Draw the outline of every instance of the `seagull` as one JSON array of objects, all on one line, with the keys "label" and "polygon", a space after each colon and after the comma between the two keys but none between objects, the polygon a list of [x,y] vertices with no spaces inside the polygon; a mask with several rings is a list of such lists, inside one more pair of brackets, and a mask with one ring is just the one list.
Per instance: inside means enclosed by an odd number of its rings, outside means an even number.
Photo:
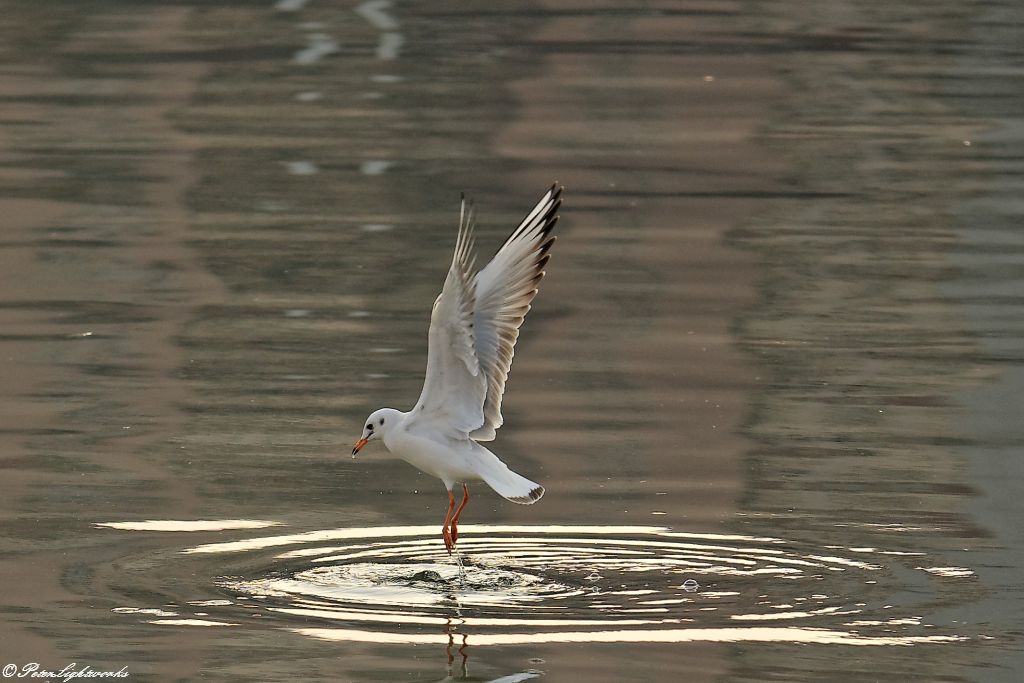
[{"label": "seagull", "polygon": [[[425,473],[441,479],[447,489],[448,505],[442,528],[442,536],[449,556],[457,543],[459,519],[469,499],[468,482],[483,481],[504,498],[518,504],[532,505],[544,495],[544,487],[516,473],[479,442],[492,441],[503,422],[501,403],[520,328],[536,294],[555,238],[551,233],[557,221],[563,188],[556,183],[549,189],[508,238],[485,267],[474,273],[474,209],[463,196],[454,255],[441,293],[433,304],[429,329],[426,375],[420,398],[409,413],[385,407],[371,413],[352,451],[353,458],[369,441],[380,438],[389,451]],[[461,482],[463,495],[457,510],[452,487]]]}]

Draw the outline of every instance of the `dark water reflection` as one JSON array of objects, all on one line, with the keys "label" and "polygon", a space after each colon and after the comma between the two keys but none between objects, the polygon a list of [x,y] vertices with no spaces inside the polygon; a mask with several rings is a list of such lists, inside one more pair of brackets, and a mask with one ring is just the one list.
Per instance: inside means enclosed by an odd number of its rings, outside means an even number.
[{"label": "dark water reflection", "polygon": [[[574,680],[1018,680],[1022,670],[1021,419],[1020,113],[1021,9],[993,2],[880,5],[876,3],[726,3],[583,8],[573,3],[462,5],[279,3],[13,3],[0,26],[5,59],[0,82],[0,273],[2,586],[1,662],[87,663],[149,679],[289,680],[570,677]],[[553,179],[568,185],[555,258],[520,344],[496,451],[549,490],[542,504],[522,509],[481,491],[467,511],[464,584],[435,537],[446,502],[438,483],[377,451],[344,458],[364,414],[381,403],[407,407],[420,389],[428,312],[450,254],[459,191],[476,196],[485,252]]]}]

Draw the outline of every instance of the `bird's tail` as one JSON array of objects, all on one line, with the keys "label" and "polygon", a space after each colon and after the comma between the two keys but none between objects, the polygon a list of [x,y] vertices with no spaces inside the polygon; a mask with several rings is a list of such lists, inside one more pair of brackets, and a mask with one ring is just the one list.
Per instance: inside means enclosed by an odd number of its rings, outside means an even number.
[{"label": "bird's tail", "polygon": [[480,447],[486,453],[484,457],[485,465],[480,472],[481,477],[493,490],[506,499],[514,503],[528,505],[535,503],[543,496],[545,491],[544,487],[512,471],[487,449]]}]

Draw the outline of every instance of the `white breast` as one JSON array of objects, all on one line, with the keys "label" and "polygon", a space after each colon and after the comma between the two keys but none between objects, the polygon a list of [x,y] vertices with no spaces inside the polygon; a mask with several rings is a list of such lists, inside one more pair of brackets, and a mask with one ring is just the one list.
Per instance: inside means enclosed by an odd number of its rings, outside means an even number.
[{"label": "white breast", "polygon": [[464,442],[453,442],[443,437],[437,439],[400,429],[384,437],[384,443],[391,452],[423,472],[441,479],[449,488],[456,482],[476,481],[481,479],[474,466],[475,460],[472,445],[468,440]]}]

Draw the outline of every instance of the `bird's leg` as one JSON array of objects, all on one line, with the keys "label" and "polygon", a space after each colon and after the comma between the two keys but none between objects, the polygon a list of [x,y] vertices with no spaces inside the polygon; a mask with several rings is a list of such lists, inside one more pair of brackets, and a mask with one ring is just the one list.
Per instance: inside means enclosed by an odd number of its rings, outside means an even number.
[{"label": "bird's leg", "polygon": [[446,548],[450,556],[454,545],[451,533],[449,531],[449,524],[455,504],[455,499],[451,490],[448,490],[449,503],[445,519],[443,523],[442,534]]},{"label": "bird's leg", "polygon": [[451,536],[453,547],[457,540],[458,536],[457,525],[461,514],[469,499],[468,487],[464,482],[463,487],[463,498],[451,521]]}]

